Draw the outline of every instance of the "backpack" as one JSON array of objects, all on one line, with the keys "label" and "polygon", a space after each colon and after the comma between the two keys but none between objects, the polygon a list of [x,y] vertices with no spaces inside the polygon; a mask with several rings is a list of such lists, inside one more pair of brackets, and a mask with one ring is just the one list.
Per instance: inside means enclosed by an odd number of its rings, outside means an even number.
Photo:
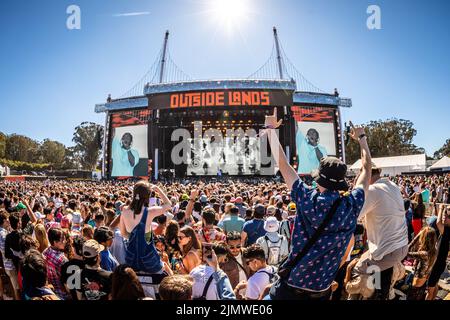
[{"label": "backpack", "polygon": [[269,239],[267,235],[264,238],[266,242],[268,248],[268,252],[267,263],[270,265],[278,265],[281,261],[281,248],[285,237],[281,235],[279,241],[275,242],[273,242]]},{"label": "backpack", "polygon": [[272,283],[274,282],[276,275],[276,271],[274,267],[272,265],[271,269],[272,267],[272,272],[269,272],[265,270],[260,270],[255,273],[264,273],[268,275],[269,277],[269,282]]}]

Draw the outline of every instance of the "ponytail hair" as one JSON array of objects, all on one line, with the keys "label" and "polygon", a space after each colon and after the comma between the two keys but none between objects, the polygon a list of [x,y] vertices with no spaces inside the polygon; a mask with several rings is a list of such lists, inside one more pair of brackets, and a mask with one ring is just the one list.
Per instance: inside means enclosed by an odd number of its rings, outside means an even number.
[{"label": "ponytail hair", "polygon": [[149,203],[150,195],[150,183],[144,180],[141,180],[135,184],[133,192],[133,198],[130,207],[133,212],[135,216],[140,214],[141,211],[143,207],[148,207]]}]

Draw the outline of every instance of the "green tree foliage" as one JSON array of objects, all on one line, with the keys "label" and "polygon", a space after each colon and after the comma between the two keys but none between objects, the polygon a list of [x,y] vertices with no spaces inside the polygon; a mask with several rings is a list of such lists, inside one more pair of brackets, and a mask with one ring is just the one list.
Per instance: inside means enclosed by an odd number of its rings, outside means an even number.
[{"label": "green tree foliage", "polygon": [[13,134],[7,136],[6,144],[5,157],[6,159],[16,161],[33,163],[42,162],[40,158],[39,148],[40,146],[38,142],[28,137],[21,135]]},{"label": "green tree foliage", "polygon": [[62,168],[65,169],[81,169],[81,153],[76,151],[75,152],[75,147],[69,147],[65,149],[65,155],[63,164]]},{"label": "green tree foliage", "polygon": [[0,132],[0,158],[5,158],[6,154],[6,147],[7,135],[2,132]]},{"label": "green tree foliage", "polygon": [[81,164],[83,169],[88,170],[95,170],[101,151],[104,131],[102,126],[98,124],[90,122],[84,122],[75,128],[75,130],[72,141],[75,142],[74,151],[81,155]]},{"label": "green tree foliage", "polygon": [[[412,122],[408,120],[392,118],[394,119],[372,121],[364,125],[366,128],[366,133],[368,137],[368,143],[372,157],[383,157],[407,155],[425,153],[425,150],[414,145],[412,141],[417,132],[414,128]],[[360,158],[360,152],[359,145],[353,140],[346,145],[346,160],[347,164],[351,165]]]},{"label": "green tree foliage", "polygon": [[66,149],[62,143],[48,139],[45,139],[40,147],[40,153],[42,157],[44,162],[52,164],[56,168],[58,169],[62,167],[65,159],[65,155]]},{"label": "green tree foliage", "polygon": [[444,145],[438,150],[434,153],[434,158],[436,159],[440,159],[445,156],[450,156],[450,139],[447,139]]}]

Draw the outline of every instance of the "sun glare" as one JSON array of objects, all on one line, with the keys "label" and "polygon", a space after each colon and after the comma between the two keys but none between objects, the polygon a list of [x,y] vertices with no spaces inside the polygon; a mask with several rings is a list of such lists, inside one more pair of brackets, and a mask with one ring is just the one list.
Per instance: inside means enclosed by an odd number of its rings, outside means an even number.
[{"label": "sun glare", "polygon": [[211,8],[212,18],[218,25],[226,30],[226,31],[231,32],[235,29],[241,24],[247,20],[249,12],[249,0],[211,0]]}]

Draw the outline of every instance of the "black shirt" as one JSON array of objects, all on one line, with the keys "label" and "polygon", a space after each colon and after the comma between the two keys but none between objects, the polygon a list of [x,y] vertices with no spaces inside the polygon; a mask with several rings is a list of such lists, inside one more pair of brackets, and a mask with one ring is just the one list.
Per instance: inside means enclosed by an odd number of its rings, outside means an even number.
[{"label": "black shirt", "polygon": [[18,256],[14,255],[12,250],[16,251],[17,252],[21,252],[21,245],[20,247],[21,242],[22,232],[17,230],[14,230],[7,235],[5,239],[5,258],[10,259],[11,259],[17,271],[18,269],[19,271],[19,265],[20,259]]},{"label": "black shirt", "polygon": [[[70,289],[75,283],[75,281],[70,277],[73,276],[77,270],[81,270],[85,268],[85,264],[83,260],[72,259],[62,265],[61,270],[61,281],[62,283],[67,285],[72,296],[72,300],[77,300],[76,288],[72,289]],[[69,277],[70,281],[68,283]]]},{"label": "black shirt", "polygon": [[95,270],[86,268],[81,271],[81,290],[77,290],[83,294],[84,299],[89,300],[108,300],[108,297],[111,291],[112,283],[111,272],[106,271],[100,268]]}]

